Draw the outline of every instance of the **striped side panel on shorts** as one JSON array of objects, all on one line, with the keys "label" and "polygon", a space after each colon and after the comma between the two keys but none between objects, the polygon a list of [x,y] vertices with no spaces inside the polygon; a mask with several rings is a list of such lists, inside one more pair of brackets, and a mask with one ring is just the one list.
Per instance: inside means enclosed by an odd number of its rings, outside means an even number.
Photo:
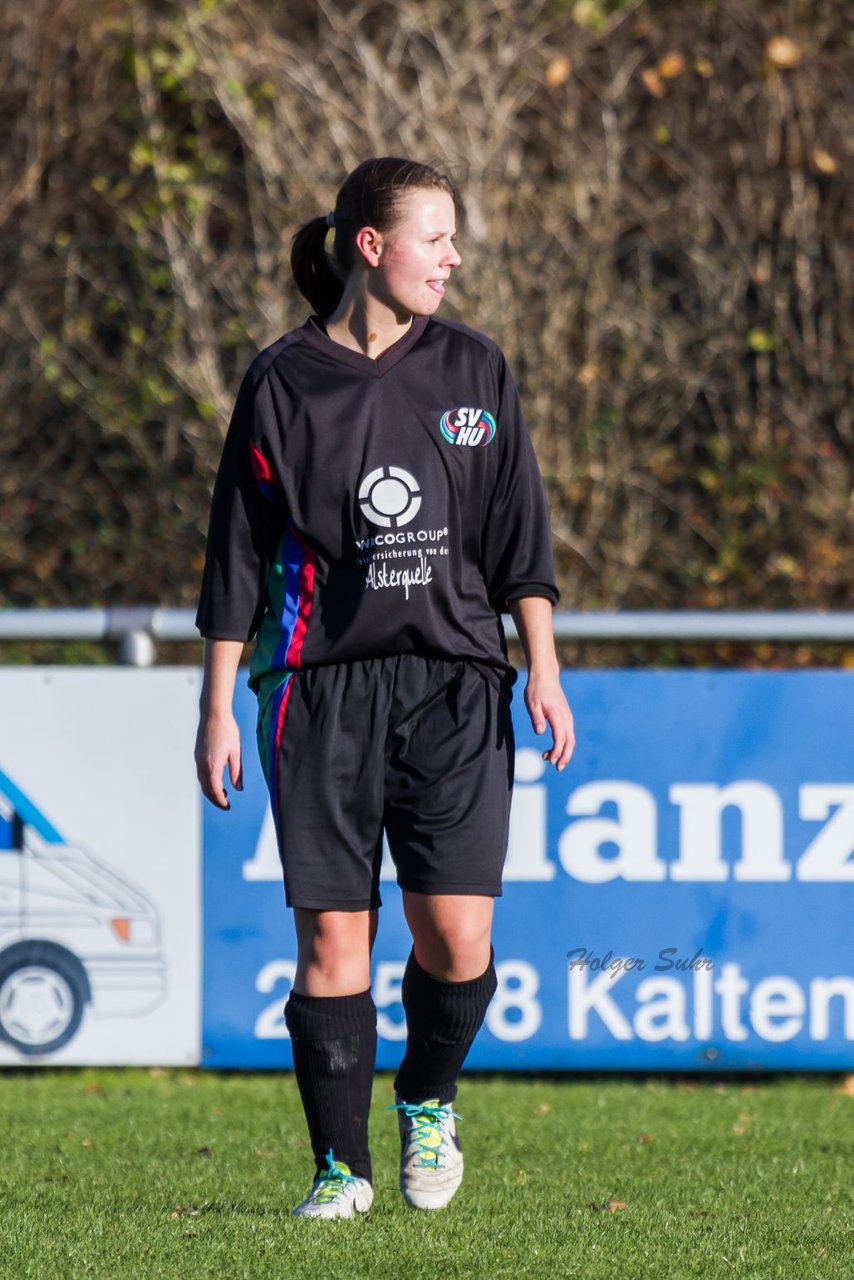
[{"label": "striped side panel on shorts", "polygon": [[[302,651],[312,605],[316,559],[314,554],[289,524],[281,543],[281,558],[283,589],[279,610],[279,625],[276,646],[270,665],[271,671],[299,668],[302,664]],[[281,742],[285,716],[291,688],[290,672],[274,693],[268,722],[269,728],[267,763],[267,774],[274,820],[278,826],[276,775],[276,762]]]}]

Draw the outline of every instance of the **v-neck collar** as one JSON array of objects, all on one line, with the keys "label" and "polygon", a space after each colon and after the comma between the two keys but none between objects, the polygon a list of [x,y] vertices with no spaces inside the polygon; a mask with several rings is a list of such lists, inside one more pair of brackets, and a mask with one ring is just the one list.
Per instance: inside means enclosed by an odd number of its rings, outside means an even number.
[{"label": "v-neck collar", "polygon": [[309,344],[325,353],[333,359],[354,369],[380,378],[398,363],[413,347],[421,337],[429,321],[428,316],[414,316],[410,327],[404,335],[381,353],[377,359],[343,345],[330,338],[326,332],[324,320],[313,314],[303,326],[303,337]]}]

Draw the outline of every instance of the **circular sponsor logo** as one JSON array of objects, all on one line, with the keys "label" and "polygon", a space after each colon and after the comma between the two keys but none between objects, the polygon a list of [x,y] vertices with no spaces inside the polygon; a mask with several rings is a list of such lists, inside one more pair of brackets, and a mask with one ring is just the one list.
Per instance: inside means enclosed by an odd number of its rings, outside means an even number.
[{"label": "circular sponsor logo", "polygon": [[358,493],[358,500],[362,512],[371,523],[386,528],[398,528],[410,522],[420,509],[422,499],[418,483],[410,473],[398,467],[390,466],[375,469],[362,479]]}]

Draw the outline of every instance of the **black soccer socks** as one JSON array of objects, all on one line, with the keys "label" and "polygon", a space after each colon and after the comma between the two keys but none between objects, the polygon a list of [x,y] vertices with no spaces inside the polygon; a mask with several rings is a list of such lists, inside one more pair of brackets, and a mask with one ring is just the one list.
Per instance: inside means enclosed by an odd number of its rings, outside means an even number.
[{"label": "black soccer socks", "polygon": [[397,1094],[408,1102],[415,1103],[438,1098],[440,1106],[453,1102],[457,1094],[456,1081],[466,1056],[481,1026],[497,985],[492,948],[489,966],[481,976],[464,982],[447,982],[431,976],[416,961],[413,950],[409,955],[402,983],[402,999],[408,1027],[406,1050],[394,1083]]},{"label": "black soccer socks", "polygon": [[331,1147],[335,1159],[348,1165],[353,1175],[371,1181],[371,1162],[368,1143],[369,1114],[377,1044],[376,1011],[370,989],[355,995],[335,997],[314,997],[291,992],[285,1007],[285,1019],[292,1041],[295,1075],[303,1104],[318,1174],[326,1165],[326,1156]]}]

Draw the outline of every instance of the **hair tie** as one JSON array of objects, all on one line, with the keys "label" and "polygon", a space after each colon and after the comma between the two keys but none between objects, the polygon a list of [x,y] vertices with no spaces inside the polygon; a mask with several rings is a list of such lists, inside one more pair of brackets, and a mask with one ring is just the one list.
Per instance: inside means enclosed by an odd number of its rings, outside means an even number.
[{"label": "hair tie", "polygon": [[334,211],[329,211],[326,216],[326,224],[328,228],[333,228],[335,219]]}]

